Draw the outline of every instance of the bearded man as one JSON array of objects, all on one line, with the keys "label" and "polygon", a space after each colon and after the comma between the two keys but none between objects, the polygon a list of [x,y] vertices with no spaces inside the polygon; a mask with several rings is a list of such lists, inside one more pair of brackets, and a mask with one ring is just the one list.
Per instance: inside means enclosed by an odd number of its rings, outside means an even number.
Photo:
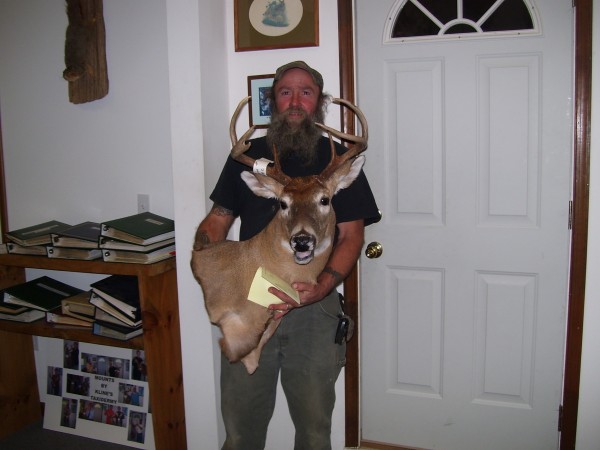
[{"label": "bearded man", "polygon": [[[295,450],[331,450],[331,419],[335,401],[335,383],[345,362],[345,342],[335,343],[336,330],[342,310],[336,289],[351,271],[359,256],[364,240],[364,227],[379,220],[378,209],[365,175],[361,172],[358,178],[348,187],[338,192],[331,200],[337,219],[336,242],[327,264],[314,285],[300,282],[292,284],[300,297],[300,304],[280,291],[270,287],[271,292],[284,302],[269,306],[276,319],[282,317],[280,325],[262,350],[258,369],[250,376],[241,362],[232,364],[223,356],[221,367],[221,408],[227,436],[222,449],[261,450],[265,447],[268,425],[274,410],[277,385],[280,376],[295,430]],[[269,96],[272,115],[266,136],[252,140],[247,154],[254,159],[266,158],[273,161],[273,149],[277,149],[282,171],[292,177],[320,174],[332,158],[329,140],[314,123],[322,123],[330,97],[323,92],[323,79],[320,73],[302,61],[294,61],[277,69]],[[224,240],[236,217],[241,217],[240,240],[247,240],[265,228],[279,209],[279,201],[255,196],[239,176],[247,167],[229,157],[210,197],[214,204],[210,212],[197,228],[196,239],[206,243]],[[347,150],[336,142],[336,151],[340,154]]]}]

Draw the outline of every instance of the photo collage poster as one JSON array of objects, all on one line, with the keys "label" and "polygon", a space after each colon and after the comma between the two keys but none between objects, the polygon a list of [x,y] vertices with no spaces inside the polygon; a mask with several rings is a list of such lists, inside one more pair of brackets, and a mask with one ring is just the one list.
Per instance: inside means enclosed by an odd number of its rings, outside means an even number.
[{"label": "photo collage poster", "polygon": [[155,450],[148,383],[146,377],[145,355],[143,350],[110,347],[69,340],[51,339],[52,345],[63,346],[47,353],[47,373],[45,397],[44,428],[138,448]]}]

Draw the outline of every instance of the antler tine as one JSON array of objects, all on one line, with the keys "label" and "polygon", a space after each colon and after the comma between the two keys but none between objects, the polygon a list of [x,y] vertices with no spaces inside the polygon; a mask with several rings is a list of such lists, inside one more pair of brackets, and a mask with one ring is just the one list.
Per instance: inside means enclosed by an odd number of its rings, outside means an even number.
[{"label": "antler tine", "polygon": [[333,129],[323,124],[317,123],[316,125],[330,135],[330,140],[332,135],[340,139],[352,142],[356,144],[349,151],[344,154],[344,160],[355,156],[366,149],[368,141],[368,124],[364,113],[355,105],[341,98],[333,98],[332,101],[338,104],[343,105],[351,109],[359,120],[361,128],[361,135],[359,136],[349,134]]},{"label": "antler tine", "polygon": [[230,129],[229,129],[232,148],[230,153],[232,158],[245,165],[251,167],[255,164],[253,159],[244,154],[249,149],[250,144],[246,142],[255,131],[255,127],[253,126],[243,134],[241,139],[238,140],[236,132],[236,123],[242,109],[250,100],[252,96],[247,96],[239,102],[232,116],[230,123]]},{"label": "antler tine", "polygon": [[[323,171],[320,176],[326,179],[342,164],[346,161],[356,156],[367,148],[368,136],[368,125],[365,116],[359,108],[346,100],[335,98],[333,102],[347,106],[353,111],[358,118],[361,125],[362,132],[360,136],[350,135],[336,130],[321,124],[316,124],[322,129],[327,132],[329,137],[332,155],[331,159],[328,165]],[[347,141],[353,142],[356,144],[343,154],[338,156],[336,152],[332,135]]]},{"label": "antler tine", "polygon": [[229,131],[230,133],[230,139],[233,147],[238,141],[236,130],[236,123],[240,113],[243,108],[250,100],[252,96],[247,96],[240,101],[237,106],[231,118]]},{"label": "antler tine", "polygon": [[285,185],[286,185],[290,182],[291,178],[282,171],[277,148],[275,144],[273,144],[273,148],[274,166],[267,166],[267,175]]},{"label": "antler tine", "polygon": [[244,153],[249,149],[251,144],[247,142],[255,130],[255,126],[251,126],[242,136],[239,140],[237,137],[236,130],[236,123],[241,111],[250,100],[252,96],[248,96],[240,101],[233,114],[230,123],[230,137],[232,144],[232,148],[230,154],[233,159],[253,169],[253,171],[266,175],[278,181],[283,184],[287,184],[290,179],[281,169],[278,158],[276,147],[273,148],[275,163],[274,167],[266,160],[261,161],[257,170],[257,161]]}]

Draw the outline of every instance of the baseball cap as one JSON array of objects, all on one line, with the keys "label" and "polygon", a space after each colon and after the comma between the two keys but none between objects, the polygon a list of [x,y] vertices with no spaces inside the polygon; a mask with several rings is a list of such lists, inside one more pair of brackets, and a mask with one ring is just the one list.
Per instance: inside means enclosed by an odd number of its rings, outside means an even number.
[{"label": "baseball cap", "polygon": [[304,70],[309,73],[312,77],[315,84],[319,86],[320,90],[323,91],[323,78],[321,74],[316,70],[312,68],[307,64],[303,61],[294,61],[281,66],[277,70],[274,78],[273,85],[277,83],[286,71],[294,68],[298,68]]}]

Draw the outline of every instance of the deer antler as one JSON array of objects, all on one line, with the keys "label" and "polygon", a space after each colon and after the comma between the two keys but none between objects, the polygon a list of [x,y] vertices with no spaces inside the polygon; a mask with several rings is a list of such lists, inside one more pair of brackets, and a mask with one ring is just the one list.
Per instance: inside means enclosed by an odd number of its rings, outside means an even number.
[{"label": "deer antler", "polygon": [[246,142],[255,131],[255,127],[253,126],[248,129],[244,134],[241,139],[238,140],[235,128],[236,128],[236,123],[240,113],[244,106],[248,103],[252,96],[248,96],[240,101],[233,114],[230,123],[230,137],[232,145],[231,154],[232,158],[248,166],[252,167],[254,160],[246,155],[245,152],[250,148],[250,143]]},{"label": "deer antler", "polygon": [[361,110],[357,106],[346,100],[339,98],[333,98],[331,102],[346,106],[352,110],[358,119],[360,123],[362,131],[361,136],[347,134],[329,127],[320,123],[316,123],[317,126],[323,130],[334,135],[342,140],[353,142],[360,146],[356,153],[357,154],[366,148],[368,139],[368,124],[366,118]]},{"label": "deer antler", "polygon": [[[366,118],[360,109],[355,105],[345,100],[338,98],[332,98],[333,102],[347,107],[351,109],[359,120],[361,128],[361,135],[359,136],[344,133],[317,122],[316,126],[328,133],[331,145],[332,158],[329,164],[321,174],[321,177],[326,178],[340,165],[346,161],[356,156],[367,148],[368,134],[368,126]],[[240,101],[233,114],[230,123],[230,137],[232,144],[232,148],[230,153],[233,159],[253,169],[254,172],[260,173],[275,179],[283,184],[287,184],[290,179],[281,169],[277,154],[276,148],[273,148],[274,160],[274,165],[269,161],[265,159],[256,160],[245,154],[250,147],[248,140],[255,130],[255,126],[250,127],[238,140],[236,132],[236,123],[242,109],[250,100],[252,96],[248,96]],[[332,135],[342,140],[352,142],[356,144],[341,156],[336,154]]]},{"label": "deer antler", "polygon": [[[366,118],[360,109],[355,105],[341,98],[333,98],[331,102],[346,106],[351,109],[359,120],[361,128],[361,136],[347,134],[319,123],[315,124],[320,128],[328,133],[331,147],[331,159],[328,165],[323,171],[320,176],[325,179],[328,178],[335,169],[346,161],[358,155],[367,148],[368,140],[368,124]],[[337,155],[332,135],[342,140],[353,142],[355,145],[341,155]]]},{"label": "deer antler", "polygon": [[244,153],[250,148],[251,143],[247,142],[250,137],[255,131],[255,126],[251,126],[242,136],[238,141],[235,126],[240,113],[243,108],[250,100],[252,96],[248,96],[241,100],[233,114],[230,123],[230,137],[232,144],[232,148],[230,154],[233,159],[253,169],[253,172],[266,175],[276,180],[285,185],[289,182],[290,178],[282,171],[277,154],[276,148],[273,149],[275,164],[271,165],[272,162],[264,158],[255,160]]}]

